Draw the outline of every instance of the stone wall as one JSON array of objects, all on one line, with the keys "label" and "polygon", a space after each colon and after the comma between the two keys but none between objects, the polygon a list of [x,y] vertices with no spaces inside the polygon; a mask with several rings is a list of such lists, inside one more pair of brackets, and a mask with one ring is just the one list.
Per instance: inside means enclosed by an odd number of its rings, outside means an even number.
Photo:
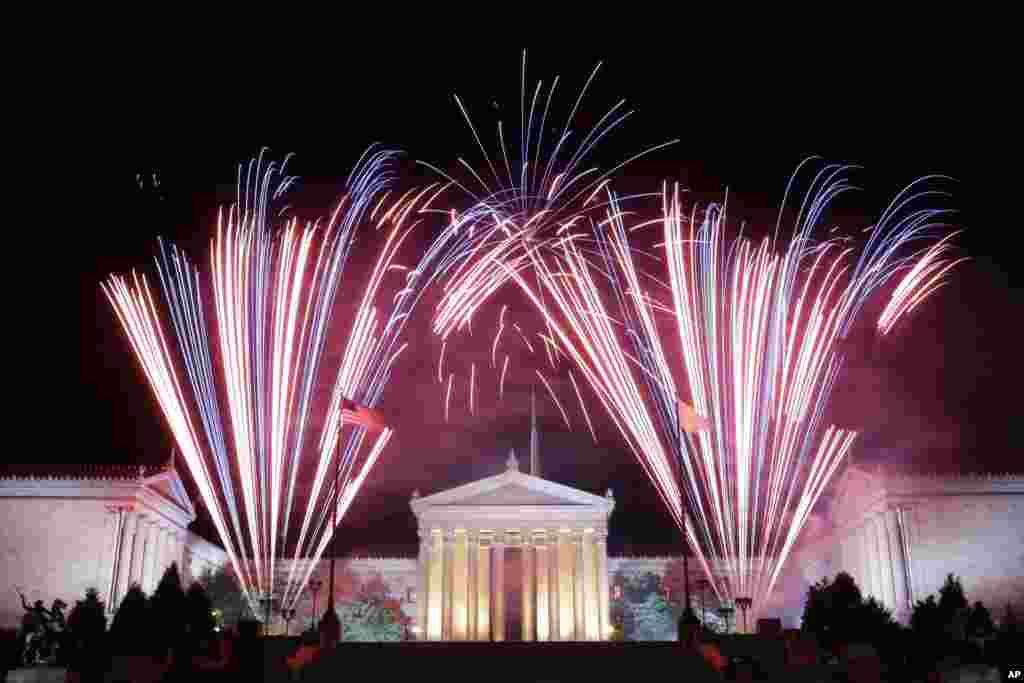
[{"label": "stone wall", "polygon": [[48,608],[54,599],[59,598],[70,606],[83,597],[86,589],[92,587],[103,588],[103,553],[106,543],[106,510],[104,501],[88,500],[35,498],[0,498],[0,519],[4,520],[0,534],[0,574],[3,583],[0,587],[0,628],[13,628],[18,626],[24,612],[16,589],[21,589],[28,601],[43,600]]},{"label": "stone wall", "polygon": [[937,592],[950,572],[960,577],[966,596],[971,602],[982,600],[996,616],[1001,616],[1007,604],[1012,604],[1018,613],[1024,612],[1024,496],[960,496],[930,499],[914,507],[911,516],[917,535],[911,551],[915,600]]}]

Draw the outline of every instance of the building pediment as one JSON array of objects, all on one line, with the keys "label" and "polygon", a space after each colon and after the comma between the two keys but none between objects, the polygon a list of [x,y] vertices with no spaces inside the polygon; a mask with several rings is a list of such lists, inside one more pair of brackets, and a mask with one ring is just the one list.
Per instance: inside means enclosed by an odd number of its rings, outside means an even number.
[{"label": "building pediment", "polygon": [[518,483],[508,483],[495,489],[465,498],[455,503],[447,503],[451,505],[489,506],[516,505],[583,505],[583,503],[557,495],[524,486]]},{"label": "building pediment", "polygon": [[435,525],[474,528],[541,528],[552,524],[559,527],[604,528],[614,507],[614,499],[600,496],[520,472],[514,468],[503,473],[422,498],[414,497],[411,506],[422,527],[431,527]]},{"label": "building pediment", "polygon": [[195,509],[180,477],[175,469],[170,469],[143,481],[146,486],[179,507],[194,518],[196,514]]},{"label": "building pediment", "polygon": [[112,503],[134,502],[184,528],[196,518],[196,511],[180,476],[169,461],[162,466],[76,466],[39,464],[8,465],[0,469],[0,497],[33,497],[108,500]]},{"label": "building pediment", "polygon": [[855,525],[874,507],[884,500],[885,494],[884,482],[878,473],[856,464],[851,464],[835,484],[833,516],[838,526]]},{"label": "building pediment", "polygon": [[417,515],[433,507],[525,506],[544,506],[592,508],[610,513],[615,504],[613,500],[510,469],[504,473],[414,500],[411,505]]}]

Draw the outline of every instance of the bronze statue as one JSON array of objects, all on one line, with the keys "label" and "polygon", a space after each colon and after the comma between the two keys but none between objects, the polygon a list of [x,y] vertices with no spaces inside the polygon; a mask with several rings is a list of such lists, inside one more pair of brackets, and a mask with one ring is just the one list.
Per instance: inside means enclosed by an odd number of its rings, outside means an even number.
[{"label": "bronze statue", "polygon": [[63,611],[68,605],[58,598],[54,600],[49,611],[45,608],[42,600],[36,600],[33,605],[29,605],[24,595],[18,590],[25,613],[22,619],[22,630],[23,644],[21,650],[20,663],[25,666],[52,663],[56,660],[64,634],[66,624]]}]

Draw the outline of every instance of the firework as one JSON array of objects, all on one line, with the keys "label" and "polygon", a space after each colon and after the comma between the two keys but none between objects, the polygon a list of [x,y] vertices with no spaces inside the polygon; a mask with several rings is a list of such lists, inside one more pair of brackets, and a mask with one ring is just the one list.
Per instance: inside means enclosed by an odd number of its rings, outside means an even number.
[{"label": "firework", "polygon": [[[899,301],[919,303],[951,265],[940,261],[945,241],[912,257],[898,258],[910,243],[933,236],[943,211],[908,209],[929,192],[916,192],[917,182],[904,191],[876,224],[860,255],[840,240],[813,241],[813,231],[829,201],[848,188],[842,167],[828,166],[815,179],[788,239],[776,236],[759,241],[726,236],[724,206],[710,205],[701,219],[683,214],[678,188],[663,191],[663,247],[671,304],[663,305],[644,288],[647,281],[659,282],[637,268],[618,200],[610,193],[604,220],[594,221],[591,232],[561,231],[555,249],[523,251],[528,269],[518,255],[499,265],[541,313],[553,339],[583,375],[650,478],[722,600],[750,595],[759,606],[769,596],[810,512],[854,442],[855,432],[823,424],[823,415],[842,363],[840,344],[867,299],[902,268],[910,268],[897,294]],[[683,362],[670,362],[662,344],[672,336],[678,340]],[[658,317],[670,319],[673,334],[666,336],[657,324]],[[693,405],[689,429],[682,424],[687,398]],[[712,559],[725,563],[725,575],[711,572]],[[444,312],[461,320],[468,311]]]},{"label": "firework", "polygon": [[[398,341],[412,309],[434,277],[433,260],[444,252],[434,250],[411,270],[395,262],[406,240],[444,186],[431,186],[385,203],[394,151],[370,149],[347,180],[346,192],[328,221],[302,225],[292,219],[275,229],[272,207],[294,181],[281,166],[258,159],[239,170],[238,203],[221,213],[210,249],[209,290],[204,290],[200,270],[174,246],[160,243],[157,267],[177,344],[167,343],[163,319],[144,276],[113,276],[102,286],[122,325],[213,519],[250,606],[265,592],[278,593],[284,605],[293,604],[306,580],[295,561],[283,583],[276,582],[276,558],[292,548],[295,558],[311,558],[313,567],[333,535],[332,512],[342,517],[393,433],[388,428],[370,438],[363,426],[344,427],[343,407],[353,400],[368,407],[377,404],[396,360],[405,347]],[[322,358],[337,293],[342,283],[362,293],[349,329],[331,397],[322,418],[322,430],[314,459],[305,458],[303,438],[311,417],[313,392],[322,375]],[[384,237],[368,280],[355,282],[345,274],[356,233],[369,217]],[[299,467],[312,469],[309,495],[296,495]],[[208,333],[206,291],[210,292],[216,335]],[[402,278],[386,307],[385,278]],[[338,483],[328,476],[334,463],[341,469]],[[226,404],[230,430],[225,430],[220,405]],[[214,348],[221,361],[218,374],[212,361]],[[179,373],[175,345],[185,373]]]},{"label": "firework", "polygon": [[882,335],[889,334],[901,318],[908,315],[930,294],[945,284],[944,276],[954,267],[967,259],[964,257],[957,259],[948,258],[948,254],[953,248],[949,241],[959,233],[952,233],[945,238],[908,260],[907,272],[897,285],[878,321],[878,328]]}]

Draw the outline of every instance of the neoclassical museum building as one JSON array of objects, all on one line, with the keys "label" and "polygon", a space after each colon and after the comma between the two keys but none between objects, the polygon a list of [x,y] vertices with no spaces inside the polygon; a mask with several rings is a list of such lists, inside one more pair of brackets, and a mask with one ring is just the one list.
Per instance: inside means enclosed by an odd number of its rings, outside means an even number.
[{"label": "neoclassical museum building", "polygon": [[[496,475],[428,495],[412,492],[410,506],[419,524],[418,558],[345,558],[337,563],[349,583],[377,581],[404,616],[406,636],[432,640],[603,640],[618,626],[627,639],[674,640],[674,619],[666,574],[679,569],[680,557],[608,557],[607,536],[616,503],[611,490],[598,495],[537,477],[539,458],[535,433],[531,436],[530,473],[522,472],[513,452]],[[936,592],[949,572],[960,576],[969,600],[983,600],[998,617],[1008,603],[1024,611],[1024,476],[927,476],[887,473],[851,465],[834,485],[833,520],[792,554],[772,605],[763,606],[760,616],[779,616],[787,627],[798,627],[808,585],[842,570],[851,573],[866,594],[877,597],[904,623],[914,602]],[[88,587],[96,587],[112,613],[133,582],[151,592],[165,567],[176,561],[187,581],[227,562],[224,550],[187,529],[197,516],[178,472],[170,463],[160,468],[0,464],[0,575],[6,584],[0,592],[0,628],[17,627],[23,612],[18,590],[30,601],[60,598],[72,606]],[[707,621],[721,624],[716,607],[700,598],[697,562],[690,564],[695,608]],[[299,604],[299,624],[314,617],[315,596],[322,612],[327,589]],[[329,564],[321,559],[316,574],[326,578]]]}]

